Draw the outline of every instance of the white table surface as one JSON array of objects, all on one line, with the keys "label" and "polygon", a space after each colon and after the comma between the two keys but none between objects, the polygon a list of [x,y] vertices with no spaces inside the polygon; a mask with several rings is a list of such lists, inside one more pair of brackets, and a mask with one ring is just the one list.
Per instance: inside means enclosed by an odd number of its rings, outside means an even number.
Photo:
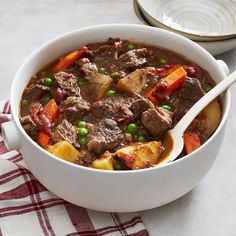
[{"label": "white table surface", "polygon": [[[0,93],[0,99],[8,99],[12,79],[19,66],[28,55],[45,42],[60,34],[85,26],[108,23],[131,23],[140,24],[133,10],[131,0],[118,0],[114,1],[104,0],[40,0],[36,1],[28,0],[0,0],[0,80],[1,84]],[[150,235],[167,236],[231,236],[236,235],[236,122],[236,103],[235,98],[236,88],[234,85],[231,89],[232,93],[232,101],[231,112],[228,120],[226,132],[222,147],[217,160],[213,167],[208,174],[195,189],[180,199],[165,206],[146,211],[140,213],[148,230]],[[228,64],[231,71],[236,69],[236,49],[216,57],[222,59]]]}]

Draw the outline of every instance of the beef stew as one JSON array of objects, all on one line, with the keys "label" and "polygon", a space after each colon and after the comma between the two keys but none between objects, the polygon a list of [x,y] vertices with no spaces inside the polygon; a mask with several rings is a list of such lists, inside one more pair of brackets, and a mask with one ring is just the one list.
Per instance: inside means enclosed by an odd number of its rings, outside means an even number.
[{"label": "beef stew", "polygon": [[[166,131],[172,128],[197,101],[216,84],[206,71],[184,57],[173,52],[151,45],[118,39],[109,38],[106,42],[88,44],[50,63],[33,76],[23,92],[20,108],[20,121],[27,134],[36,142],[51,153],[58,157],[76,164],[94,168],[109,170],[132,170],[153,167],[165,159],[172,148],[173,143],[171,137],[166,135]],[[214,100],[193,121],[184,134],[185,147],[180,157],[190,153],[196,149],[208,139],[218,126],[221,118],[221,110],[220,101]]]}]

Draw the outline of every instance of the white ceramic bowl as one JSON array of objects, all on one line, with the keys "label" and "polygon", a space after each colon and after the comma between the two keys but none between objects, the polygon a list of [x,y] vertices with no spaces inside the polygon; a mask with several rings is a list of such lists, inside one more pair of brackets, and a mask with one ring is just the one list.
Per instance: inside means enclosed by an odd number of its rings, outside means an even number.
[{"label": "white ceramic bowl", "polygon": [[236,37],[236,2],[231,0],[188,0],[184,1],[180,0],[137,0],[141,10],[146,18],[152,25],[174,31],[191,39],[201,41],[213,41]]},{"label": "white ceramic bowl", "polygon": [[[208,41],[200,41],[194,40],[195,42],[204,48],[210,53],[215,56],[228,51],[236,47],[236,37],[233,38],[225,39],[226,40]],[[141,10],[138,4],[138,0],[133,0],[133,7],[136,15],[139,19],[144,25],[155,26],[150,23],[147,20]],[[154,26],[160,28],[162,27]]]},{"label": "white ceramic bowl", "polygon": [[226,119],[228,115],[230,104],[230,94],[228,90],[222,97],[223,114],[221,122],[217,130],[206,143],[193,153],[165,166],[141,170],[125,171],[108,171],[89,168],[73,164],[60,159],[52,155],[42,148],[29,137],[24,130],[21,125],[18,117],[19,113],[19,102],[23,91],[31,76],[49,62],[65,53],[88,43],[103,41],[110,37],[118,37],[138,41],[155,45],[180,53],[196,63],[208,71],[211,76],[217,83],[226,77],[224,70],[228,70],[223,62],[219,63],[206,51],[200,46],[185,38],[174,33],[152,27],[136,25],[122,24],[112,24],[85,28],[70,32],[50,41],[42,46],[26,59],[20,67],[16,74],[12,85],[10,99],[13,121],[6,123],[2,126],[4,137],[10,147],[16,147],[20,145],[23,156],[30,170],[39,181],[52,192],[66,200],[80,206],[96,210],[111,212],[124,212],[139,211],[156,207],[170,202],[182,196],[195,187],[198,183],[206,174],[216,159],[221,143],[224,134]]}]

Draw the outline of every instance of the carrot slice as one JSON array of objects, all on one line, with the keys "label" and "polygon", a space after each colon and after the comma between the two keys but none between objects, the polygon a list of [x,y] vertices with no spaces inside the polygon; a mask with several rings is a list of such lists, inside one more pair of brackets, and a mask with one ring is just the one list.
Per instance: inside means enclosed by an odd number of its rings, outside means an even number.
[{"label": "carrot slice", "polygon": [[51,123],[55,123],[54,122],[58,116],[59,112],[59,109],[54,99],[51,99],[46,105],[43,110],[43,112],[47,117],[50,121]]},{"label": "carrot slice", "polygon": [[157,90],[157,86],[154,86],[148,93],[146,96],[151,102],[153,102],[154,105],[157,105],[158,101],[158,98],[153,95],[156,91]]},{"label": "carrot slice", "polygon": [[60,70],[69,68],[74,64],[76,60],[80,59],[88,50],[87,47],[83,46],[85,47],[83,47],[72,52],[67,55],[59,61],[56,65],[53,70],[54,73],[59,72]]},{"label": "carrot slice", "polygon": [[184,82],[187,76],[187,72],[185,71],[183,67],[180,67],[173,72],[164,79],[167,83],[167,87],[165,93],[170,94],[174,92],[180,88]]},{"label": "carrot slice", "polygon": [[[148,93],[146,97],[150,100],[156,105],[158,102],[158,98],[153,94],[157,93],[155,94],[159,93],[163,95],[169,95],[181,88],[187,76],[187,72],[185,71],[183,67],[178,67],[178,68],[173,71],[173,72],[163,79],[162,85],[160,82],[155,85]],[[163,88],[163,84],[164,82],[165,86]]]},{"label": "carrot slice", "polygon": [[201,146],[201,142],[199,137],[195,132],[187,131],[184,134],[184,147],[186,154],[188,154],[192,152]]},{"label": "carrot slice", "polygon": [[38,134],[38,142],[41,146],[45,147],[50,143],[50,139],[51,139],[50,135],[43,131],[40,131]]}]

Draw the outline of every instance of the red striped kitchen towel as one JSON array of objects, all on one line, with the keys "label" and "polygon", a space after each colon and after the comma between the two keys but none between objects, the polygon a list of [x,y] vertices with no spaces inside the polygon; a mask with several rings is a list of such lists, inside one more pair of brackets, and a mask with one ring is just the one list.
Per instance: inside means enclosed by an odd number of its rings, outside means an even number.
[{"label": "red striped kitchen towel", "polygon": [[[71,204],[56,196],[39,183],[27,168],[21,154],[17,151],[7,151],[7,150],[0,135],[0,236],[22,236],[59,235],[68,235],[73,236],[77,235],[86,236],[106,235],[113,236],[127,235],[138,236],[145,236],[149,235],[138,213],[131,213],[123,214],[98,212],[90,210]],[[9,102],[4,101],[0,101],[0,124],[11,119]]]}]

